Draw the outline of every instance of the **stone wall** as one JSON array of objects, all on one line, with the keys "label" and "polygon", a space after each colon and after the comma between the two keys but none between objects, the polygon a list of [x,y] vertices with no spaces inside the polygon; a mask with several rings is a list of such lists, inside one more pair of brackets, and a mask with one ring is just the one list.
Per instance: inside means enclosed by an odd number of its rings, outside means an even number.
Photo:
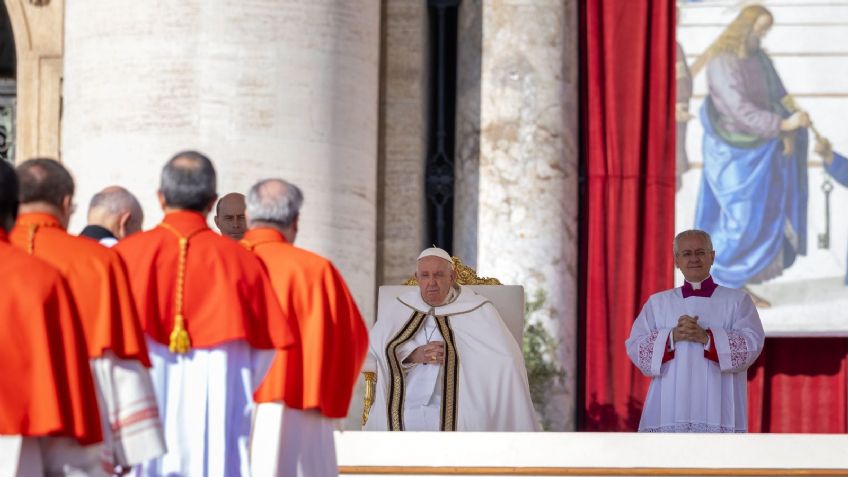
[{"label": "stone wall", "polygon": [[479,274],[496,277],[508,284],[523,284],[529,299],[543,298],[542,307],[532,316],[550,330],[558,345],[554,358],[567,374],[563,384],[552,386],[546,416],[553,430],[574,430],[576,363],[578,164],[577,118],[578,108],[577,1],[468,0],[460,6],[460,57],[457,165],[456,247],[469,263],[476,264]]}]

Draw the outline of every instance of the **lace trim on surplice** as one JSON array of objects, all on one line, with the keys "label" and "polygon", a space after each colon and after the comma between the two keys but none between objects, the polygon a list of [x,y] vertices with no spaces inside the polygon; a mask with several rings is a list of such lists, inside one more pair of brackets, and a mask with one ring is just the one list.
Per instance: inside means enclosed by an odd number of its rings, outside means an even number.
[{"label": "lace trim on surplice", "polygon": [[703,423],[678,423],[678,424],[640,429],[639,432],[655,432],[678,433],[742,433],[747,432],[744,430],[736,430],[735,428],[731,427],[716,425],[711,425]]},{"label": "lace trim on surplice", "polygon": [[651,373],[653,354],[653,349],[658,335],[658,331],[654,331],[639,343],[639,349],[638,366],[643,373],[647,375]]},{"label": "lace trim on surplice", "polygon": [[730,350],[731,368],[735,369],[740,366],[744,366],[744,364],[748,362],[749,352],[747,342],[744,337],[744,336],[737,332],[730,331],[728,334],[729,346]]}]

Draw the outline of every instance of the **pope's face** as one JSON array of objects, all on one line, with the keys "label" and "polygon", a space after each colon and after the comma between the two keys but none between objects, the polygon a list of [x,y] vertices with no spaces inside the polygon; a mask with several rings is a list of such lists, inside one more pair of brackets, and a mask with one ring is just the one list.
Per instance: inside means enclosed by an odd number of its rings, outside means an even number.
[{"label": "pope's face", "polygon": [[428,256],[419,260],[417,265],[416,276],[422,298],[426,303],[432,306],[437,306],[442,304],[445,300],[455,280],[456,275],[450,263],[442,258],[432,256]]},{"label": "pope's face", "polygon": [[678,240],[678,248],[675,258],[676,267],[681,270],[686,280],[690,282],[700,282],[707,278],[714,260],[715,252],[711,250],[707,250],[707,245],[705,240],[702,236],[696,235],[685,235]]},{"label": "pope's face", "polygon": [[246,229],[245,210],[245,205],[244,196],[232,194],[221,199],[218,209],[218,213],[214,219],[216,225],[223,235],[227,236],[236,240],[242,240]]}]

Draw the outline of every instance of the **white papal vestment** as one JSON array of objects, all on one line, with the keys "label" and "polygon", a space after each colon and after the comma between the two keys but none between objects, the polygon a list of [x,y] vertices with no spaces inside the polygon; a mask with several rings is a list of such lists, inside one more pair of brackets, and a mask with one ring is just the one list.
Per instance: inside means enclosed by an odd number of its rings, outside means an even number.
[{"label": "white papal vestment", "polygon": [[[369,361],[376,363],[377,379],[374,401],[365,430],[526,431],[534,431],[539,429],[528,386],[527,375],[521,350],[494,307],[486,298],[465,287],[460,287],[458,297],[448,304],[434,308],[424,302],[418,289],[402,294],[384,310],[380,310],[379,317],[370,334]],[[442,365],[404,365],[403,361],[420,345],[441,340],[445,343],[445,359]]]},{"label": "white papal vestment", "polygon": [[[747,370],[761,352],[764,342],[764,331],[754,303],[744,291],[717,286],[710,297],[692,296],[683,298],[682,287],[652,294],[633,324],[630,336],[626,342],[628,356],[644,375],[652,377],[639,426],[639,432],[747,432]],[[674,357],[663,364],[663,357],[669,343],[669,335],[682,315],[697,316],[699,325],[712,332],[713,339],[707,346],[687,341],[674,343]],[[718,356],[718,363],[705,357],[705,352],[713,345]]]}]

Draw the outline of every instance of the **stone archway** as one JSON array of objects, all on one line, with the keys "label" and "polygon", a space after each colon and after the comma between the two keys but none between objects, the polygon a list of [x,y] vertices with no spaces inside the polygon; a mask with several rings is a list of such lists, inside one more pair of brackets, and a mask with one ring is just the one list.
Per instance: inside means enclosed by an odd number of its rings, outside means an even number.
[{"label": "stone archway", "polygon": [[16,62],[15,43],[11,25],[5,6],[0,5],[0,160],[14,161],[15,153],[14,148],[16,92]]},{"label": "stone archway", "polygon": [[64,10],[65,0],[3,0],[13,33],[16,56],[16,109],[14,157],[17,162],[35,156],[60,158],[60,132],[63,62]]}]

